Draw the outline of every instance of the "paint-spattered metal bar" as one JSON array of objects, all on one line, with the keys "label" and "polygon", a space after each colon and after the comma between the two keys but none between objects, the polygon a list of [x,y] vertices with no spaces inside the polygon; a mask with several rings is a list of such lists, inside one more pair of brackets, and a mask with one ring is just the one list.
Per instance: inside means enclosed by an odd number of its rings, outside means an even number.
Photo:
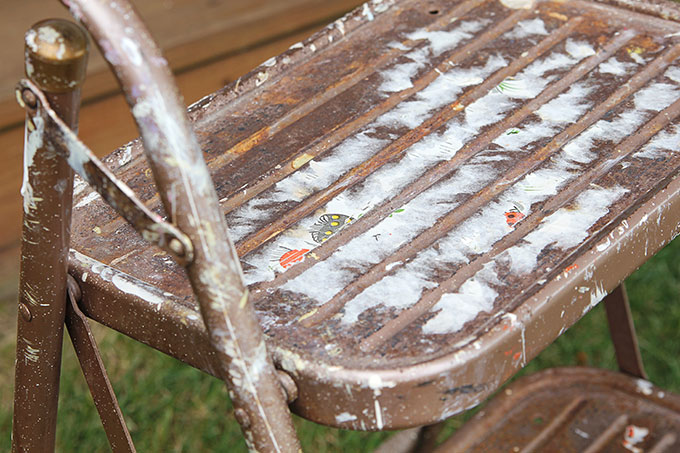
[{"label": "paint-spattered metal bar", "polygon": [[166,61],[129,2],[64,0],[72,15],[82,22],[98,44],[121,84],[146,147],[146,154],[165,210],[179,230],[188,236],[193,246],[193,260],[183,263],[200,307],[204,323],[209,332],[212,347],[217,354],[216,361],[220,376],[226,383],[248,447],[256,451],[297,452],[300,448],[287,404],[252,307],[248,302],[248,292],[243,283],[240,265],[226,228],[212,181]]},{"label": "paint-spattered metal bar", "polygon": [[[15,375],[12,447],[13,452],[50,452],[54,450],[65,311],[73,174],[67,163],[53,152],[48,145],[49,137],[41,113],[42,107],[30,93],[24,97],[19,96],[17,100],[37,110],[27,114],[24,150],[24,182],[21,190],[24,202]],[[76,128],[80,101],[80,87],[84,78],[88,54],[88,45],[86,33],[75,24],[62,20],[50,20],[37,23],[26,34],[25,62],[27,75],[46,92],[58,115],[72,128]]]},{"label": "paint-spattered metal bar", "polygon": [[110,382],[99,352],[94,336],[89,327],[87,319],[79,309],[78,304],[81,294],[78,284],[72,277],[68,275],[68,298],[65,322],[84,375],[113,452],[128,452],[132,453],[136,451],[115,394]]},{"label": "paint-spattered metal bar", "polygon": [[[479,403],[610,292],[640,264],[678,234],[680,222],[680,155],[676,151],[680,133],[679,23],[597,2],[537,2],[527,9],[513,9],[498,1],[423,2],[414,0],[374,0],[190,108],[190,114],[243,267],[243,274],[276,364],[295,380],[299,393],[291,408],[303,417],[342,428],[372,430],[428,425]],[[72,253],[71,271],[82,280],[84,313],[217,376],[208,331],[198,321],[199,305],[182,270],[144,243],[106,207],[83,192],[77,195],[76,224],[79,242]],[[161,209],[161,197],[153,190],[139,141],[115,151],[106,161],[152,210]],[[117,312],[106,307],[105,299],[115,299]],[[93,224],[106,234],[92,235]]]},{"label": "paint-spattered metal bar", "polygon": [[[476,416],[435,452],[487,453],[507,451],[509,446],[520,452],[530,452],[540,439],[541,448],[535,451],[595,452],[604,451],[672,451],[679,446],[676,434],[680,428],[680,399],[677,395],[657,389],[649,382],[609,371],[589,368],[561,368],[541,372],[515,382],[490,403],[483,412],[484,416]],[[559,425],[559,429],[552,431],[551,436],[544,438],[543,434],[549,428]]]},{"label": "paint-spattered metal bar", "polygon": [[29,115],[38,114],[49,139],[46,144],[49,149],[68,162],[71,167],[100,194],[105,201],[110,205],[138,231],[145,240],[171,253],[180,263],[187,264],[193,260],[193,247],[188,237],[171,224],[165,221],[157,214],[151,211],[139,201],[132,190],[114,176],[111,172],[76,135],[57,115],[40,89],[28,80],[22,80],[17,89],[17,98],[30,95],[37,103],[31,106],[23,104],[29,111]]}]

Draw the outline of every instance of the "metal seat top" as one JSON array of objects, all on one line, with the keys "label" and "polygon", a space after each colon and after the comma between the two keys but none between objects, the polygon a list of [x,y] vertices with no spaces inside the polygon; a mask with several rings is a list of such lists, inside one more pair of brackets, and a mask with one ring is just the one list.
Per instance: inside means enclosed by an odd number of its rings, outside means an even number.
[{"label": "metal seat top", "polygon": [[[434,422],[478,403],[603,298],[618,283],[678,233],[680,77],[679,23],[594,2],[539,2],[480,0],[445,2],[373,0],[225,88],[191,106],[189,110],[244,269],[244,276],[276,363],[295,377],[300,395],[292,408],[305,417],[327,424],[354,429],[398,428]],[[81,181],[75,188],[71,270],[82,282],[86,314],[207,372],[214,370],[211,348],[185,273],[164,252],[148,245]],[[153,210],[163,211],[137,140],[111,154],[105,161]]]}]

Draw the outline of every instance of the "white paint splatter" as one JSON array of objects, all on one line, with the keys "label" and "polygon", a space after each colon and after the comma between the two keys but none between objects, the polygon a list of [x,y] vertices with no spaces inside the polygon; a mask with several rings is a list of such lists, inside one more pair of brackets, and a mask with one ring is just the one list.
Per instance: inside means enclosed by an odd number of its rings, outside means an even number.
[{"label": "white paint splatter", "polygon": [[633,425],[628,425],[624,431],[624,439],[622,443],[625,448],[634,453],[643,453],[644,450],[636,446],[638,443],[643,442],[649,433],[649,429],[644,427],[640,427]]},{"label": "white paint splatter", "polygon": [[428,30],[424,28],[414,31],[405,36],[409,39],[415,41],[424,40],[428,40],[428,48],[433,55],[437,56],[446,51],[454,48],[463,40],[472,38],[473,34],[478,31],[490,21],[487,20],[479,20],[475,21],[467,21],[463,22],[452,30]]},{"label": "white paint splatter", "polygon": [[541,251],[549,245],[554,248],[569,249],[575,247],[588,237],[588,230],[597,220],[609,212],[609,206],[628,190],[617,186],[612,188],[594,188],[585,191],[577,197],[572,205],[560,209],[544,219],[540,225],[524,237],[523,242],[510,248],[506,252],[510,259],[512,271],[517,274],[523,274],[533,271],[536,267],[536,261]]},{"label": "white paint splatter", "polygon": [[121,47],[132,64],[136,66],[140,66],[142,64],[143,60],[139,47],[135,41],[127,37],[123,37],[121,40]]},{"label": "white paint splatter", "polygon": [[367,2],[363,6],[362,13],[367,19],[368,21],[372,21],[374,20],[374,16]]},{"label": "white paint splatter", "polygon": [[25,138],[23,172],[23,182],[20,191],[23,198],[23,202],[24,212],[27,213],[36,208],[36,201],[33,194],[33,189],[30,183],[29,177],[30,169],[33,165],[34,158],[38,150],[43,147],[44,121],[39,115],[35,115],[27,125],[31,124],[36,127],[29,131],[30,127],[25,128],[25,134],[27,134],[27,138]]},{"label": "white paint splatter", "polygon": [[87,195],[80,200],[75,206],[74,209],[78,209],[82,207],[87,205],[93,201],[98,198],[100,198],[99,194],[95,191],[93,191]]},{"label": "white paint splatter", "polygon": [[343,412],[343,413],[336,415],[335,420],[336,418],[336,423],[340,424],[356,420],[358,416],[349,413],[347,412]]},{"label": "white paint splatter", "polygon": [[612,74],[618,76],[625,75],[630,68],[636,65],[632,63],[621,62],[616,59],[616,57],[611,57],[606,61],[600,64],[597,69],[600,73],[607,74]]},{"label": "white paint splatter", "polygon": [[545,24],[541,19],[537,17],[537,18],[521,21],[517,25],[506,37],[516,39],[522,39],[534,35],[547,35],[548,33],[545,28]]},{"label": "white paint splatter", "polygon": [[567,52],[573,57],[580,60],[581,59],[591,56],[595,54],[595,50],[587,42],[577,41],[570,39],[568,39],[565,44],[565,48]]},{"label": "white paint splatter", "polygon": [[651,382],[643,379],[637,379],[636,382],[636,388],[638,392],[648,396],[652,394],[653,392],[653,386]]}]

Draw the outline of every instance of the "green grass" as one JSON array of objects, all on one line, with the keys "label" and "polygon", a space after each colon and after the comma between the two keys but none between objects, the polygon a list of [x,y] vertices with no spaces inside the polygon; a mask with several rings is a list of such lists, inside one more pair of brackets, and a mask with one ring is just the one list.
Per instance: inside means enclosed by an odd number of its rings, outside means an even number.
[{"label": "green grass", "polygon": [[[138,450],[145,452],[245,452],[245,446],[235,420],[223,384],[215,379],[114,332],[95,326],[103,356]],[[646,367],[652,381],[669,390],[680,391],[680,281],[680,240],[676,240],[629,278],[627,283]],[[57,437],[58,451],[65,452],[78,451],[95,452],[108,450],[108,445],[70,344],[67,339],[65,345]],[[521,374],[561,365],[586,365],[615,369],[613,348],[609,340],[603,306],[598,306],[529,364]],[[358,433],[322,427],[300,419],[295,419],[305,452],[369,451],[374,449],[389,433]],[[11,427],[11,403],[13,382],[14,338],[14,312],[6,302],[0,305],[0,328],[7,333],[0,338],[0,450],[8,452]],[[469,416],[463,415],[448,421],[446,434],[452,433]]]}]

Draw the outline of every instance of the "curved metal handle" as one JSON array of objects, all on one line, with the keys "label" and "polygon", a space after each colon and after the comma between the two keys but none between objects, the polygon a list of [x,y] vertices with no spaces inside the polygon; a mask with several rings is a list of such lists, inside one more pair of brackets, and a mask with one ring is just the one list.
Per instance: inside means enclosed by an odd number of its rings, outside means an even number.
[{"label": "curved metal handle", "polygon": [[247,302],[248,292],[243,282],[240,264],[221,211],[211,178],[166,61],[145,27],[127,0],[106,1],[100,0],[61,0],[70,10],[73,16],[88,29],[120,82],[141,134],[148,160],[166,212],[172,215],[171,221],[192,240],[195,258],[186,268],[212,342],[218,353],[223,377],[227,383],[249,448],[261,451],[300,451],[290,415],[253,309]]}]

